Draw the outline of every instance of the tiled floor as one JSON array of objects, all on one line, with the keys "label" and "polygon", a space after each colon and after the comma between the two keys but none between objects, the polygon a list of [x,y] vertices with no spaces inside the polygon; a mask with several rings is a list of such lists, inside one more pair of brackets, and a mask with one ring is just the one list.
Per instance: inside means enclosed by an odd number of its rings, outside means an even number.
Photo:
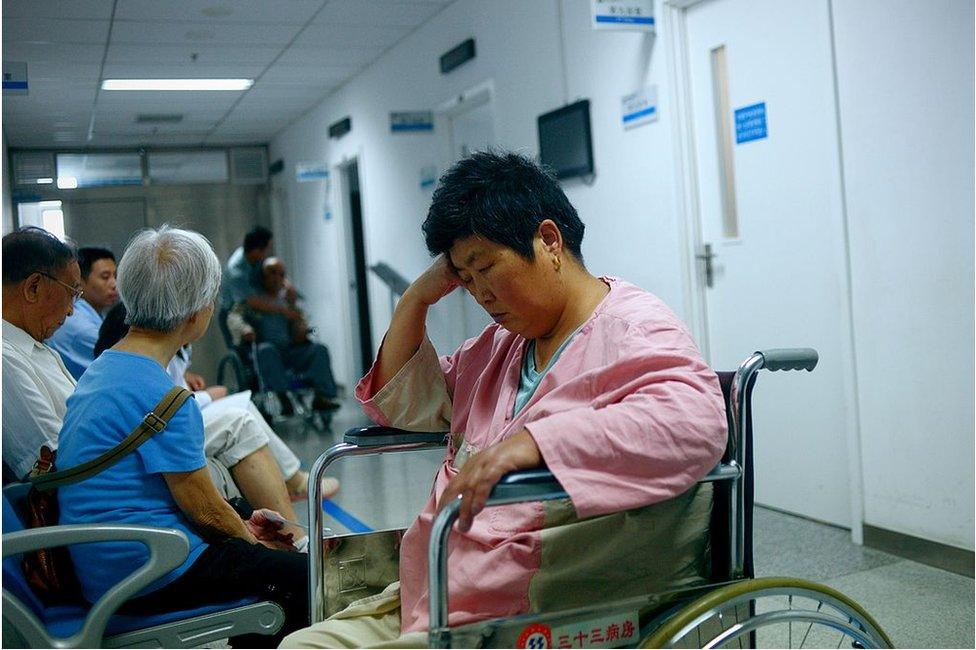
[{"label": "tiled floor", "polygon": [[[974,580],[851,543],[849,531],[760,507],[755,510],[755,559],[757,575],[798,577],[826,584],[850,596],[872,614],[898,647],[945,648],[974,648]],[[336,464],[328,473],[340,479],[343,488],[333,501],[343,509],[372,528],[405,527],[426,500],[434,471],[443,455],[439,450],[374,458],[354,458]],[[329,432],[304,434],[282,427],[278,428],[308,469],[321,452],[338,440],[346,429],[368,423],[354,403],[348,402],[334,415]],[[328,517],[326,524],[341,533],[346,528]]]}]

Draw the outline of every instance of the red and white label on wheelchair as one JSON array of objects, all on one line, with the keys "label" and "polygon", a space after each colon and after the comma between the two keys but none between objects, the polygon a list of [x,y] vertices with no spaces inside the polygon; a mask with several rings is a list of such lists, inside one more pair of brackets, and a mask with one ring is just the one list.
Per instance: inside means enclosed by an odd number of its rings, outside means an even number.
[{"label": "red and white label on wheelchair", "polygon": [[521,632],[516,643],[517,648],[541,649],[554,648],[611,648],[633,644],[637,639],[639,632],[637,612],[621,614],[577,621],[571,623],[553,627],[543,623],[533,623],[526,626]]}]

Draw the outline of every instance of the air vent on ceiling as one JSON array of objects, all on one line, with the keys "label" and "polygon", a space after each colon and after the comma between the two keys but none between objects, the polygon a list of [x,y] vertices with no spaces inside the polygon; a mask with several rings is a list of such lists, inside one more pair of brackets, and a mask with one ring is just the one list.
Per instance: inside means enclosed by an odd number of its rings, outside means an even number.
[{"label": "air vent on ceiling", "polygon": [[172,124],[181,122],[183,119],[183,114],[138,114],[135,121],[138,123],[149,124]]},{"label": "air vent on ceiling", "polygon": [[231,173],[232,184],[258,184],[267,182],[268,177],[267,173],[268,167],[266,149],[262,147],[243,147],[230,149]]},{"label": "air vent on ceiling", "polygon": [[52,152],[36,151],[21,151],[12,153],[12,162],[15,185],[29,185],[38,184],[39,180],[43,183],[53,183],[56,176],[54,156]]}]

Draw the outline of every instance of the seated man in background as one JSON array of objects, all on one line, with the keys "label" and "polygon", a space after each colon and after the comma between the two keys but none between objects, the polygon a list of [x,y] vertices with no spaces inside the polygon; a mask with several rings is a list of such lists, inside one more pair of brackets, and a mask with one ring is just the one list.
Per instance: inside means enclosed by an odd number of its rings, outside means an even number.
[{"label": "seated man in background", "polygon": [[[337,389],[332,372],[329,352],[325,346],[309,339],[310,328],[297,307],[297,293],[287,281],[285,265],[279,258],[270,257],[264,260],[262,267],[263,302],[277,307],[277,311],[245,310],[245,319],[253,330],[257,343],[256,359],[258,372],[266,387],[277,392],[285,391],[289,388],[288,369],[301,373],[310,381],[315,392],[312,409],[323,410],[338,408],[336,401]],[[246,328],[244,334],[245,340],[249,334]]]},{"label": "seated man in background", "polygon": [[[73,305],[81,290],[80,269],[73,249],[42,229],[27,228],[5,235],[2,241],[3,339],[2,426],[4,483],[24,480],[38,457],[42,445],[56,450],[66,411],[66,402],[77,386],[56,352],[43,344],[73,311]],[[209,468],[216,484],[223,488],[226,498],[242,495],[255,507],[270,507],[294,522],[295,514],[279,470],[265,443],[245,453],[234,453],[235,463],[225,465],[208,455]],[[268,457],[276,471],[265,472]]]},{"label": "seated man in background", "polygon": [[94,358],[94,348],[104,313],[119,300],[116,285],[116,261],[112,251],[103,248],[83,247],[78,250],[77,257],[80,268],[83,296],[75,301],[73,313],[46,343],[58,352],[72,376],[77,380]]}]

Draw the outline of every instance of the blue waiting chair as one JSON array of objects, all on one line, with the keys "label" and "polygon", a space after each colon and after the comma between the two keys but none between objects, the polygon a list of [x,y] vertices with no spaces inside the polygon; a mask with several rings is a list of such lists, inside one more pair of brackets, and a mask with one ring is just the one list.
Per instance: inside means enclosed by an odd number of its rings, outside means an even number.
[{"label": "blue waiting chair", "polygon": [[[148,616],[117,614],[118,608],[146,586],[180,565],[188,556],[189,546],[185,533],[174,529],[127,525],[97,524],[63,525],[26,530],[14,503],[22,507],[26,493],[24,486],[8,486],[3,493],[2,546],[3,563],[2,594],[3,610],[2,646],[6,648],[42,647],[48,648],[131,647],[191,647],[242,634],[275,634],[284,624],[284,612],[277,604],[252,598],[192,609]],[[45,606],[29,587],[21,567],[22,554],[33,550],[83,543],[124,540],[141,542],[150,550],[147,563],[115,586],[93,604]]]}]

